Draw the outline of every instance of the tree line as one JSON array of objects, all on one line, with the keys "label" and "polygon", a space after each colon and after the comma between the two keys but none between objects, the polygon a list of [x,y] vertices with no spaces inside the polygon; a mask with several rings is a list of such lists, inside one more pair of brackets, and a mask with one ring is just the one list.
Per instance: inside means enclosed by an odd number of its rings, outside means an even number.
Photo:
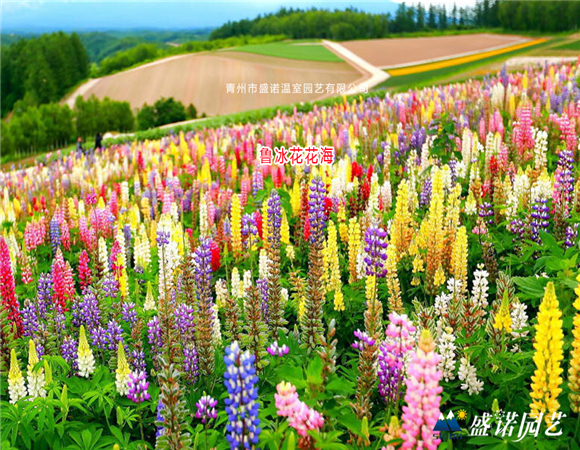
[{"label": "tree line", "polygon": [[169,123],[177,122],[197,117],[197,112],[193,104],[186,107],[180,102],[172,98],[163,98],[150,105],[144,105],[136,116],[128,102],[115,101],[106,97],[101,101],[93,95],[89,99],[78,96],[72,109],[67,104],[49,103],[30,107],[25,110],[16,112],[7,120],[2,120],[0,134],[1,140],[2,158],[7,159],[62,148],[74,143],[78,137],[86,140],[106,131],[129,132],[136,130],[144,130]]},{"label": "tree line", "polygon": [[89,60],[85,49],[76,33],[68,34],[61,32],[49,34],[44,34],[37,38],[23,39],[1,48],[1,113],[3,118],[10,111],[23,111],[29,107],[57,101],[72,87],[89,75]]},{"label": "tree line", "polygon": [[314,8],[306,10],[295,8],[281,8],[278,12],[238,21],[230,21],[212,31],[209,39],[224,39],[236,36],[285,35],[294,39],[315,38],[343,40],[387,37],[392,34],[434,31],[441,30],[479,28],[503,28],[507,30],[520,31],[558,32],[577,29],[580,19],[580,1],[522,1],[478,0],[473,7],[448,7],[444,4],[438,5],[431,4],[427,7],[419,3],[415,5],[400,4],[395,14],[373,14],[360,11],[355,8],[333,11]]},{"label": "tree line", "polygon": [[287,37],[283,35],[269,36],[234,36],[223,39],[218,39],[206,41],[193,41],[187,42],[176,47],[163,47],[157,44],[149,43],[143,43],[131,48],[118,52],[103,59],[95,69],[93,75],[96,77],[108,75],[142,63],[169,56],[180,54],[214,50],[251,44],[263,44],[282,40]]}]

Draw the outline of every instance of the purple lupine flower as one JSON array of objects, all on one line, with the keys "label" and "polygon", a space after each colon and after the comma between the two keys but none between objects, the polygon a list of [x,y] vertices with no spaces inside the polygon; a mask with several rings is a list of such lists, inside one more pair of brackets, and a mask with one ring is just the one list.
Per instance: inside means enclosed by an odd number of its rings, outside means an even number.
[{"label": "purple lupine flower", "polygon": [[37,293],[37,311],[39,318],[43,320],[46,319],[46,314],[48,309],[48,305],[52,304],[52,291],[53,285],[52,276],[49,274],[41,273],[39,277]]},{"label": "purple lupine flower", "polygon": [[366,268],[366,274],[370,276],[374,275],[378,278],[386,277],[387,271],[385,267],[384,267],[387,256],[386,249],[388,245],[386,241],[387,232],[383,228],[371,226],[366,230],[364,238],[365,242],[365,248],[364,246],[365,255],[364,260]]},{"label": "purple lupine flower", "polygon": [[268,236],[270,244],[275,248],[279,247],[280,243],[281,235],[280,231],[281,229],[281,208],[280,197],[278,193],[275,189],[272,189],[270,197],[268,201],[268,220],[269,232]]},{"label": "purple lupine flower", "polygon": [[258,288],[261,298],[261,305],[262,315],[266,323],[268,323],[269,311],[269,284],[267,279],[259,279],[255,281]]},{"label": "purple lupine flower", "polygon": [[565,235],[564,246],[567,248],[574,246],[577,237],[578,225],[579,224],[575,224],[572,226],[567,226],[565,230]]},{"label": "purple lupine flower", "polygon": [[261,430],[258,416],[259,410],[257,383],[258,379],[254,365],[255,357],[249,351],[241,352],[238,342],[234,341],[225,351],[224,361],[226,365],[226,371],[224,375],[224,383],[229,395],[225,400],[226,410],[228,417],[228,423],[226,428],[228,441],[232,450],[240,448],[252,448],[258,443]]},{"label": "purple lupine flower", "polygon": [[175,324],[178,330],[181,337],[181,340],[183,343],[192,342],[195,334],[194,312],[193,308],[188,305],[184,303],[180,303],[175,309]]},{"label": "purple lupine flower", "polygon": [[29,299],[24,300],[24,306],[21,311],[22,319],[23,335],[27,337],[31,337],[36,335],[39,330],[40,326],[38,314],[36,305]]},{"label": "purple lupine flower", "polygon": [[91,288],[86,288],[81,298],[73,303],[72,313],[73,319],[73,324],[78,327],[84,325],[89,331],[99,326],[101,318],[99,304],[98,300],[94,292]]},{"label": "purple lupine flower", "polygon": [[60,229],[60,225],[56,217],[53,217],[50,222],[50,235],[52,250],[55,255],[60,245],[61,234]]},{"label": "purple lupine flower", "polygon": [[163,345],[160,325],[158,317],[154,316],[147,324],[148,329],[147,331],[148,337],[148,341],[151,346],[153,352],[158,353]]},{"label": "purple lupine flower", "polygon": [[105,329],[99,324],[99,325],[90,331],[91,337],[91,344],[97,348],[101,350],[105,350],[107,341]]},{"label": "purple lupine flower", "polygon": [[161,413],[161,412],[164,408],[164,406],[160,398],[157,407],[157,415],[156,419],[158,426],[157,425],[156,435],[156,439],[164,434],[164,427],[160,425],[164,422],[164,419]]},{"label": "purple lupine flower", "polygon": [[278,342],[274,341],[268,348],[267,346],[267,350],[270,355],[275,356],[282,357],[289,353],[289,349],[287,345],[283,344],[282,346],[279,346]]},{"label": "purple lupine flower", "polygon": [[479,217],[483,219],[484,220],[486,224],[491,225],[494,223],[494,218],[493,220],[494,215],[493,206],[490,202],[483,202],[479,205],[479,209],[478,213]]},{"label": "purple lupine flower", "polygon": [[123,302],[121,311],[122,319],[132,327],[136,324],[137,320],[137,313],[135,309],[135,303],[131,302]]},{"label": "purple lupine flower", "polygon": [[218,403],[215,399],[208,395],[203,395],[200,399],[196,404],[197,410],[195,416],[196,418],[201,419],[202,424],[205,424],[213,419],[217,418],[217,412],[215,408]]},{"label": "purple lupine flower", "polygon": [[195,383],[199,376],[198,358],[197,351],[193,345],[188,345],[183,347],[184,359],[183,364],[183,368],[186,377],[190,383]]},{"label": "purple lupine flower", "polygon": [[241,232],[244,237],[252,236],[256,236],[258,233],[258,229],[253,214],[244,214],[242,217],[242,221]]},{"label": "purple lupine flower", "polygon": [[429,205],[431,200],[432,190],[432,181],[429,177],[429,179],[424,180],[422,190],[420,196],[420,201],[419,203],[421,207]]},{"label": "purple lupine flower", "polygon": [[554,199],[563,207],[564,213],[564,217],[568,217],[572,200],[574,188],[574,154],[572,150],[562,149],[559,154],[559,158],[556,171],[555,170],[554,191]]},{"label": "purple lupine flower", "polygon": [[524,221],[520,219],[513,219],[510,223],[510,225],[509,230],[515,235],[515,239],[518,241],[523,241],[526,231],[526,227]]},{"label": "purple lupine flower", "polygon": [[61,354],[64,359],[69,363],[74,371],[78,370],[77,361],[77,356],[78,342],[73,338],[69,336],[65,336],[65,337],[61,346]]},{"label": "purple lupine flower", "polygon": [[102,281],[102,289],[105,296],[114,300],[117,296],[119,289],[118,282],[112,274],[107,274]]},{"label": "purple lupine flower", "polygon": [[532,206],[532,210],[531,215],[532,219],[530,224],[531,226],[531,238],[534,242],[541,243],[541,240],[539,234],[540,231],[547,231],[549,224],[550,215],[549,210],[549,206],[547,205],[548,199],[538,198]]},{"label": "purple lupine flower", "polygon": [[130,356],[130,361],[131,365],[135,372],[136,371],[145,371],[146,369],[145,354],[143,350],[134,349],[131,353]]},{"label": "purple lupine flower", "polygon": [[368,333],[361,331],[357,329],[354,333],[354,335],[358,340],[351,344],[352,348],[358,351],[363,351],[367,347],[371,347],[375,345],[376,341],[369,336]]},{"label": "purple lupine flower", "polygon": [[113,351],[117,349],[120,342],[123,342],[123,338],[122,335],[123,331],[119,324],[113,319],[108,322],[107,328],[105,334],[105,338],[108,345],[108,350]]},{"label": "purple lupine flower", "polygon": [[396,403],[399,399],[401,393],[400,389],[404,378],[403,368],[405,355],[414,348],[414,334],[416,329],[408,319],[406,315],[400,315],[396,313],[389,314],[390,322],[385,333],[387,338],[379,345],[378,370],[379,392],[385,401]]},{"label": "purple lupine flower", "polygon": [[209,239],[203,238],[198,246],[194,251],[193,258],[195,265],[195,270],[194,275],[196,291],[198,301],[208,301],[212,302],[211,285],[212,276],[211,253],[211,244]]},{"label": "purple lupine flower", "polygon": [[157,233],[157,243],[158,247],[160,247],[164,245],[169,245],[170,233],[169,231],[166,232],[162,230],[158,230]]},{"label": "purple lupine flower", "polygon": [[132,372],[129,376],[128,386],[129,390],[127,397],[135,403],[141,403],[150,399],[150,396],[147,390],[150,382],[146,381],[146,373],[143,371],[139,371],[137,372]]},{"label": "purple lupine flower", "polygon": [[326,226],[326,216],[324,208],[326,189],[325,185],[320,176],[316,176],[311,182],[309,198],[309,213],[308,217],[310,226],[310,243],[317,245],[322,246],[324,239],[324,233]]},{"label": "purple lupine flower", "polygon": [[256,166],[253,173],[252,186],[252,193],[254,197],[256,196],[258,192],[262,190],[264,188],[264,184],[262,171],[261,166]]}]

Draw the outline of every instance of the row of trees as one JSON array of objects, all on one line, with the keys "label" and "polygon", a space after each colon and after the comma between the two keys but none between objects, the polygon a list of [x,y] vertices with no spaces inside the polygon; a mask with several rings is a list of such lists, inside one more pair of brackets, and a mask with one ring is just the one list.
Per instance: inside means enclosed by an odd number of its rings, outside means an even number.
[{"label": "row of trees", "polygon": [[88,76],[89,70],[89,60],[85,49],[76,33],[68,34],[61,32],[49,34],[44,34],[37,38],[23,39],[1,48],[1,113],[3,117],[12,110],[24,112],[28,107],[58,101],[73,86]]},{"label": "row of trees", "polygon": [[462,7],[430,4],[427,8],[420,3],[416,5],[400,4],[395,14],[374,14],[363,12],[353,8],[342,11],[338,10],[332,11],[313,8],[308,10],[289,8],[282,8],[276,13],[260,16],[250,20],[231,21],[212,31],[209,39],[222,39],[234,36],[250,35],[251,36],[283,34],[295,39],[310,38],[322,38],[342,40],[385,37],[394,33],[403,33],[453,29],[462,29],[484,27],[491,28],[502,27],[509,30],[533,30],[549,32],[565,31],[576,29],[580,20],[580,1],[522,1],[478,0],[473,7]]},{"label": "row of trees", "polygon": [[117,72],[141,63],[168,56],[180,54],[214,50],[251,44],[262,44],[282,40],[287,37],[282,35],[272,36],[267,35],[254,37],[250,36],[236,36],[223,39],[218,39],[207,41],[190,41],[176,47],[162,47],[156,44],[148,43],[141,44],[129,49],[118,52],[103,59],[96,68],[94,76],[103,76]]},{"label": "row of trees", "polygon": [[51,103],[29,107],[24,111],[13,114],[9,119],[1,122],[1,141],[2,157],[7,159],[65,147],[75,142],[78,136],[84,140],[94,137],[98,132],[103,133],[108,131],[125,132],[134,131],[136,127],[141,130],[198,117],[194,105],[186,106],[172,98],[163,98],[151,105],[145,105],[135,116],[128,102],[113,101],[108,98],[100,100],[93,96],[88,99],[78,96],[72,109],[66,104]]},{"label": "row of trees", "polygon": [[136,118],[138,130],[145,130],[167,124],[172,123],[180,122],[185,120],[197,118],[197,111],[192,103],[187,108],[180,102],[171,97],[169,98],[162,98],[158,100],[152,105],[145,104],[139,111]]}]

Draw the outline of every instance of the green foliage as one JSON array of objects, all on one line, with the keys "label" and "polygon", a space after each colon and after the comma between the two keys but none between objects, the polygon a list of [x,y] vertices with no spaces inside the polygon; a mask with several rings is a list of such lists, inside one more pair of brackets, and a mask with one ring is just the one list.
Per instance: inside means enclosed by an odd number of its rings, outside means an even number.
[{"label": "green foliage", "polygon": [[69,89],[88,76],[89,62],[86,52],[77,34],[68,35],[62,32],[45,34],[37,38],[21,39],[8,46],[2,46],[1,71],[1,111],[2,117],[14,108],[18,101],[26,98],[28,104],[38,105],[59,100]]},{"label": "green foliage", "polygon": [[137,129],[144,130],[170,123],[174,123],[190,119],[196,118],[197,114],[196,108],[190,104],[187,109],[181,102],[176,100],[172,97],[167,98],[162,98],[158,100],[152,105],[144,105],[139,111],[136,118],[137,122]]},{"label": "green foliage", "polygon": [[286,41],[257,45],[247,45],[235,48],[232,50],[237,51],[298,60],[333,62],[340,62],[343,60],[329,50],[320,43],[313,42],[309,43],[290,41]]}]

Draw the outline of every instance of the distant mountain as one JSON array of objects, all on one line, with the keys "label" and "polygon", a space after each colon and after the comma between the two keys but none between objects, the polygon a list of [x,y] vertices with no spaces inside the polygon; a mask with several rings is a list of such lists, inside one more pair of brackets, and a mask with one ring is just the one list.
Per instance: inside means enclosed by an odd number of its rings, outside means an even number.
[{"label": "distant mountain", "polygon": [[[185,31],[177,30],[128,30],[104,32],[97,31],[93,32],[78,32],[79,36],[87,51],[90,61],[98,63],[108,56],[120,51],[126,50],[142,43],[155,43],[163,47],[169,44],[179,44],[192,41],[208,39],[207,38],[212,28]],[[0,38],[1,45],[8,45],[26,37],[31,37],[37,35],[36,33],[13,34],[2,34]]]},{"label": "distant mountain", "polygon": [[323,1],[303,2],[274,0],[270,1],[231,1],[226,3],[219,1],[157,1],[153,2],[137,1],[83,1],[35,2],[31,1],[13,2],[0,2],[1,14],[0,24],[2,33],[40,33],[60,30],[67,31],[101,31],[139,29],[163,30],[212,28],[220,26],[227,22],[246,18],[251,20],[258,15],[275,12],[282,7],[341,9],[352,7],[371,13],[395,13],[398,4],[390,0],[360,1]]}]

